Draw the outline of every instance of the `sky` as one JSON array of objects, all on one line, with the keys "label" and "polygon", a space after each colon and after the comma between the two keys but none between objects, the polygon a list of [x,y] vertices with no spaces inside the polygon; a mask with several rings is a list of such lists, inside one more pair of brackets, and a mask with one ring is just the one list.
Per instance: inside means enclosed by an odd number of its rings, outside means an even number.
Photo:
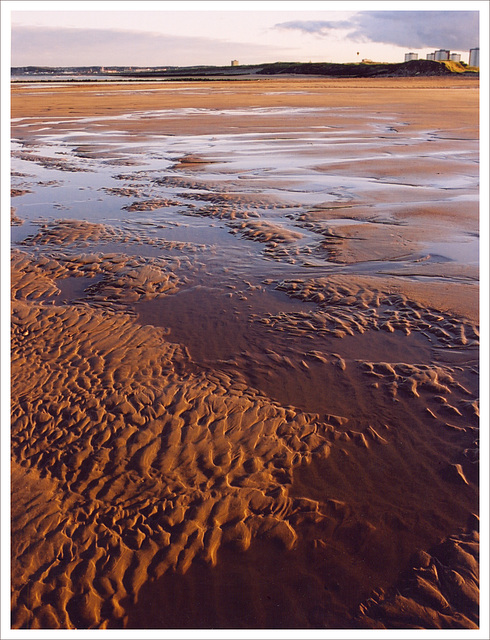
[{"label": "sky", "polygon": [[267,1],[253,2],[89,2],[44,2],[2,2],[2,9],[8,11],[11,22],[11,66],[160,66],[229,65],[232,59],[247,64],[282,61],[347,63],[367,59],[386,62],[403,62],[405,52],[414,52],[424,59],[427,53],[442,48],[461,54],[462,61],[469,62],[469,49],[479,46],[479,11],[487,2],[309,2]]},{"label": "sky", "polygon": [[[314,62],[356,62],[366,58],[377,61],[402,62],[407,51],[418,53],[420,58],[437,49],[444,48],[461,54],[462,60],[468,62],[469,48],[483,47],[482,60],[488,60],[488,33],[489,3],[468,1],[372,2],[279,1],[161,2],[88,1],[18,2],[1,0],[2,131],[2,180],[9,184],[10,123],[8,98],[9,62],[13,66],[41,65],[46,66],[148,66],[227,65],[235,58],[242,64],[283,61]],[[0,389],[3,420],[8,423],[9,400],[8,367],[9,341],[8,301],[9,281],[9,218],[4,216],[1,236],[0,273],[3,310],[0,334],[2,357],[2,384]],[[482,315],[484,330],[482,338],[482,388],[487,389],[489,377],[488,349],[489,287],[490,276],[488,247],[490,238],[488,216],[481,215],[481,238],[486,250],[481,251]],[[489,174],[488,65],[482,76],[482,177]],[[8,522],[9,464],[3,458],[0,472],[3,503],[2,510],[3,522]],[[483,180],[481,187],[481,211],[486,214],[489,202],[488,181]],[[9,598],[3,598],[0,608],[5,620],[9,617]],[[2,210],[10,208],[9,189],[2,191]],[[2,538],[2,559],[8,567],[8,546]],[[482,452],[486,461],[488,438],[483,433]],[[482,505],[488,504],[488,488],[482,486]],[[488,416],[488,399],[483,396],[483,416]],[[8,442],[2,441],[4,452],[8,450]]]}]

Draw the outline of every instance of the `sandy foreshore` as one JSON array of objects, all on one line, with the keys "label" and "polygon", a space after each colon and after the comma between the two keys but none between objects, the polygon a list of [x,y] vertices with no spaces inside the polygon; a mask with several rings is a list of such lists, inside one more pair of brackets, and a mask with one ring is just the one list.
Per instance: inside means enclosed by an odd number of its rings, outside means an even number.
[{"label": "sandy foreshore", "polygon": [[368,80],[309,79],[140,83],[12,85],[12,526],[12,629],[253,629],[470,629],[478,627],[479,361],[478,81],[447,77]]}]

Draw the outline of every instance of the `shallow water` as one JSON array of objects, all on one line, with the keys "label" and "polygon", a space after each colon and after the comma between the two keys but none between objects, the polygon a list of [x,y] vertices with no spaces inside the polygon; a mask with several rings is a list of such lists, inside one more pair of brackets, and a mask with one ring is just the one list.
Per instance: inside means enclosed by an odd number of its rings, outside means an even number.
[{"label": "shallow water", "polygon": [[[463,210],[477,195],[477,166],[463,155],[468,152],[468,141],[456,142],[449,154],[444,140],[439,152],[437,134],[424,131],[415,139],[412,131],[406,138],[402,131],[386,135],[387,126],[378,124],[383,116],[367,113],[362,128],[350,129],[349,120],[352,110],[344,109],[345,129],[331,128],[299,130],[286,132],[179,136],[152,136],[133,142],[124,130],[101,134],[92,128],[80,131],[85,126],[99,123],[102,118],[69,120],[69,130],[44,135],[42,127],[30,133],[35,136],[35,146],[31,148],[13,142],[13,171],[28,174],[26,178],[15,178],[12,185],[28,188],[33,192],[14,199],[17,215],[29,223],[44,219],[75,218],[102,222],[121,227],[130,223],[134,229],[155,222],[152,234],[160,238],[172,233],[166,223],[173,225],[173,237],[193,242],[211,222],[201,216],[200,196],[227,191],[231,204],[241,213],[252,195],[248,210],[286,229],[294,229],[307,236],[300,249],[314,249],[322,237],[298,227],[297,214],[307,207],[361,205],[371,208],[370,217],[376,216],[377,207],[386,211],[390,205],[420,203],[428,207],[455,197]],[[451,238],[431,243],[430,250],[456,262],[474,261],[476,240],[468,242],[463,216],[458,225],[451,229]],[[405,166],[410,170],[421,157],[419,143],[429,139],[432,143],[422,158],[432,157],[445,162],[450,172],[412,175],[408,180],[402,178]],[[137,199],[170,198],[179,204],[129,216],[123,209]],[[369,175],[371,166],[376,171],[377,161],[390,160],[399,177],[374,178]],[[104,190],[134,185],[139,197],[115,196]],[[244,112],[243,117],[278,116],[281,110],[260,108]],[[226,118],[228,110],[178,110],[178,116],[207,113]],[[189,153],[202,157],[203,164],[175,166],[176,161]],[[129,113],[132,119],[171,117],[172,112]],[[39,165],[43,157],[69,164],[68,170]],[[318,109],[284,109],[284,115],[301,119],[302,113],[317,113]],[[353,175],[348,168],[362,162],[366,165],[365,175]],[[226,235],[221,235],[218,241],[226,263]],[[23,228],[14,230],[14,242],[22,240]],[[207,243],[219,232],[205,233]],[[409,244],[408,261],[416,256],[416,246],[411,253]],[[228,222],[220,221],[217,225],[222,229],[229,227]],[[441,223],[439,233],[446,235],[446,225]],[[319,110],[328,122],[329,110]],[[406,216],[403,225],[415,224]],[[177,186],[164,183],[177,178]],[[256,202],[263,195],[268,199],[265,203]],[[342,224],[338,219],[330,223],[336,227]],[[38,162],[28,159],[33,156],[41,157]],[[457,160],[453,176],[450,167]],[[360,223],[369,224],[369,220],[359,218]],[[217,209],[224,204],[218,198]],[[394,152],[400,146],[404,153]],[[20,128],[28,123],[15,123]],[[41,184],[56,181],[52,186]],[[62,125],[62,120],[51,124]]]}]

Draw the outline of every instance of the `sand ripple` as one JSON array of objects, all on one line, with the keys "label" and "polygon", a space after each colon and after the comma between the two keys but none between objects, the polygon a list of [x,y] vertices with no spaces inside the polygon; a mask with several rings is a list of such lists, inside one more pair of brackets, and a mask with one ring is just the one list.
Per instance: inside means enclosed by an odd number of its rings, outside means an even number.
[{"label": "sand ripple", "polygon": [[318,332],[338,337],[363,333],[369,329],[386,331],[392,333],[398,330],[408,335],[414,330],[436,339],[442,344],[449,346],[478,347],[479,334],[477,324],[465,318],[427,308],[418,302],[411,300],[404,294],[385,290],[386,282],[375,283],[374,277],[365,285],[359,277],[355,280],[348,277],[333,276],[328,278],[314,278],[306,280],[286,280],[279,283],[277,288],[286,292],[292,297],[318,304],[318,310],[267,316],[261,319],[273,329],[287,330],[293,333]]},{"label": "sand ripple", "polygon": [[36,155],[29,151],[19,151],[13,153],[13,156],[23,160],[33,162],[45,168],[69,172],[88,172],[93,170],[86,167],[71,162],[64,158],[57,157],[43,156]]},{"label": "sand ripple", "polygon": [[396,586],[385,594],[382,590],[374,593],[370,599],[360,605],[357,621],[362,628],[383,629],[478,629],[479,611],[479,531],[473,530],[450,537],[429,552],[422,551],[417,554],[411,569],[407,571]]},{"label": "sand ripple", "polygon": [[[12,315],[12,452],[14,463],[27,472],[27,488],[41,477],[47,491],[33,502],[57,505],[41,519],[24,517],[31,507],[20,499],[13,511],[13,534],[19,549],[14,572],[14,627],[103,627],[123,615],[121,600],[136,597],[141,583],[172,568],[185,573],[196,556],[215,564],[221,542],[231,542],[246,550],[255,535],[274,538],[290,549],[297,540],[291,517],[318,518],[318,504],[289,498],[286,489],[294,467],[314,455],[328,456],[331,428],[321,424],[316,416],[281,407],[225,374],[195,373],[184,348],[166,341],[162,331],[150,326],[138,327],[127,315],[71,306],[46,305],[15,295],[24,288],[22,276],[16,277],[14,268]],[[51,292],[52,284],[48,277],[37,279],[38,291]],[[17,255],[17,266],[21,260],[26,274],[29,258]]]},{"label": "sand ripple", "polygon": [[146,245],[167,249],[185,250],[187,252],[195,252],[205,248],[205,246],[189,242],[170,241],[163,238],[154,238],[140,231],[135,233],[100,223],[96,223],[80,220],[61,220],[41,224],[39,232],[24,239],[21,244],[26,246],[47,245],[57,245],[65,247],[70,245],[74,247],[86,247],[94,243],[100,244],[112,243]]}]

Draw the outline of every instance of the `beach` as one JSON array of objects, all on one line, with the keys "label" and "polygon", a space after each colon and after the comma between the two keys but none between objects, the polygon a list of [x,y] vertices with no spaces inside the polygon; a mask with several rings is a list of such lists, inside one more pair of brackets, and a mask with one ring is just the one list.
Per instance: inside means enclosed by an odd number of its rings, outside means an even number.
[{"label": "beach", "polygon": [[479,622],[479,79],[453,76],[368,79],[293,78],[132,82],[17,83],[12,85],[11,314],[12,629],[476,629]]}]

